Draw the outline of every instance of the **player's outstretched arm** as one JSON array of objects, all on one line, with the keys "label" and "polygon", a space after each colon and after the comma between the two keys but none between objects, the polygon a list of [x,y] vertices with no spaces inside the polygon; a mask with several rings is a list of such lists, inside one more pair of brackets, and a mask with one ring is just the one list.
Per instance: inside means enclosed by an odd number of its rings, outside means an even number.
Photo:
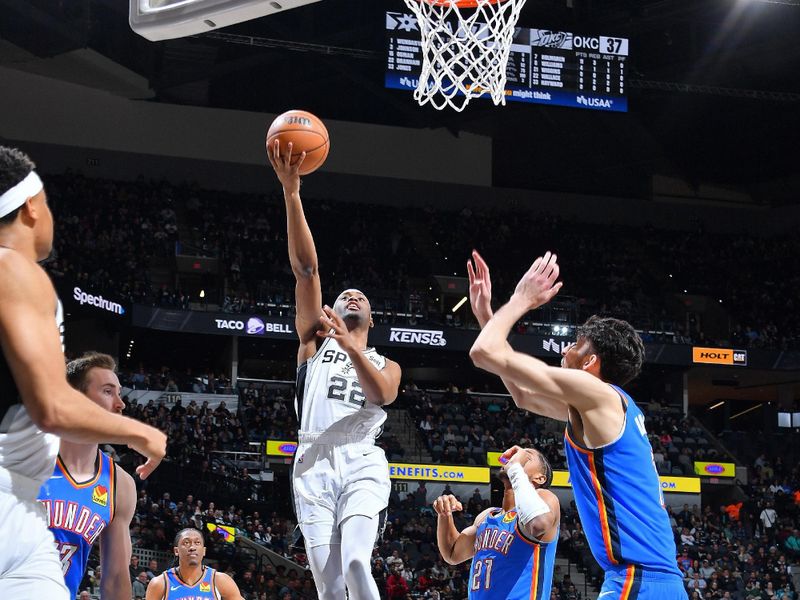
[{"label": "player's outstretched arm", "polygon": [[520,281],[509,302],[494,315],[483,329],[470,350],[470,357],[476,366],[504,378],[517,385],[529,390],[544,400],[573,407],[580,412],[599,406],[607,405],[609,399],[618,397],[613,389],[589,373],[578,369],[565,369],[549,366],[545,363],[526,354],[514,351],[507,343],[507,338],[514,324],[527,312],[547,303],[558,293],[562,284],[557,282],[559,271],[555,256],[549,252],[543,257],[539,257]]},{"label": "player's outstretched arm", "polygon": [[166,584],[165,580],[166,578],[164,574],[160,574],[149,581],[146,591],[145,600],[164,600],[166,593]]},{"label": "player's outstretched arm", "polygon": [[289,256],[291,267],[296,279],[296,328],[301,344],[316,344],[315,333],[319,327],[319,313],[322,303],[321,287],[318,269],[318,259],[312,234],[305,217],[300,194],[300,180],[299,169],[305,157],[304,152],[295,164],[291,164],[292,143],[282,147],[278,139],[267,147],[268,158],[282,185],[287,215],[287,231]]},{"label": "player's outstretched arm", "polygon": [[108,412],[71,387],[66,380],[65,360],[54,319],[56,308],[56,297],[50,280],[42,269],[15,252],[4,252],[0,257],[0,343],[23,402],[31,418],[40,429],[78,443],[110,443],[125,444],[147,457],[147,463],[136,469],[143,479],[156,468],[166,452],[166,436],[158,430],[138,421]]},{"label": "player's outstretched arm", "polygon": [[[473,249],[472,260],[467,260],[467,269],[469,281],[469,295],[471,308],[482,330],[493,316],[491,305],[491,279],[488,265],[477,251]],[[547,417],[563,421],[568,421],[568,411],[567,406],[536,394],[530,390],[515,383],[506,377],[500,377],[504,385],[509,392],[516,406],[525,410]],[[504,345],[504,351],[514,351],[506,339]]]},{"label": "player's outstretched arm", "polygon": [[437,515],[437,544],[441,555],[448,564],[455,565],[470,559],[474,556],[474,546],[478,525],[480,525],[492,509],[487,509],[478,515],[472,525],[459,532],[455,526],[452,513],[463,510],[461,503],[452,495],[445,495],[437,498],[432,505]]},{"label": "player's outstretched arm", "polygon": [[130,534],[130,524],[134,514],[137,497],[135,485],[131,476],[119,467],[115,467],[116,471],[116,505],[112,520],[102,533],[100,537],[100,550],[102,573],[100,589],[103,600],[129,600],[132,596],[132,586],[129,567],[132,549]]},{"label": "player's outstretched arm", "polygon": [[216,586],[221,596],[221,600],[243,600],[239,588],[232,578],[225,573],[217,572],[215,576],[215,580]]}]

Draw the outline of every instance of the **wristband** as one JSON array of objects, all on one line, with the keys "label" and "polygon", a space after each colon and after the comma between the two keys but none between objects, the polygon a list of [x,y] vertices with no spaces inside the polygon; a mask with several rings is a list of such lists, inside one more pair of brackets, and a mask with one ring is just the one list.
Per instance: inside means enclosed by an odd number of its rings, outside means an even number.
[{"label": "wristband", "polygon": [[514,492],[515,503],[518,517],[520,522],[525,525],[537,517],[552,512],[547,503],[542,499],[533,485],[528,478],[523,468],[519,463],[514,463],[506,470]]}]

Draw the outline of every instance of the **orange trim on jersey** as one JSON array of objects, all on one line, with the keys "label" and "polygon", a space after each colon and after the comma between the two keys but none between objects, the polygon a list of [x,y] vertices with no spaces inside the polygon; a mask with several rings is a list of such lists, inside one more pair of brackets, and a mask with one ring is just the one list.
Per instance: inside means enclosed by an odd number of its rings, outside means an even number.
[{"label": "orange trim on jersey", "polygon": [[517,520],[514,531],[517,537],[526,543],[534,547],[539,547],[543,542],[531,540],[524,534],[520,528],[519,520]]},{"label": "orange trim on jersey", "polygon": [[626,571],[626,577],[625,582],[623,586],[621,595],[619,600],[628,600],[634,582],[635,576],[635,565],[629,565]]},{"label": "orange trim on jersey", "polygon": [[116,466],[112,459],[108,456],[109,466],[109,510],[110,508],[109,524],[113,519],[115,514],[116,506],[115,499],[116,501]]},{"label": "orange trim on jersey", "polygon": [[607,555],[612,564],[616,565],[620,563],[613,555],[610,534],[610,529],[602,488],[597,475],[593,451],[578,446],[571,438],[568,429],[565,434],[565,438],[574,449],[586,455],[591,475],[592,483],[595,493],[600,518],[601,530]]},{"label": "orange trim on jersey", "polygon": [[539,562],[541,546],[536,545],[534,549],[533,561],[532,576],[531,588],[530,593],[530,600],[537,600],[538,594],[538,581],[539,569],[540,567]]},{"label": "orange trim on jersey", "polygon": [[67,480],[74,488],[79,489],[89,487],[97,482],[102,472],[102,457],[100,454],[100,450],[98,449],[97,469],[93,477],[86,482],[80,483],[76,482],[63,462],[60,455],[57,456],[57,464]]}]

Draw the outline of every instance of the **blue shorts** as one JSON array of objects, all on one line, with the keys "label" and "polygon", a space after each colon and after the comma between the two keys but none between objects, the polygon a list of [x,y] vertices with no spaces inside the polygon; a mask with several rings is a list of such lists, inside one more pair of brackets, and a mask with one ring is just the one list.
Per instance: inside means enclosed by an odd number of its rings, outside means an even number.
[{"label": "blue shorts", "polygon": [[597,600],[688,600],[688,596],[683,584],[683,580],[679,575],[654,571],[647,571],[638,566],[630,565],[625,569],[620,571],[607,571]]}]

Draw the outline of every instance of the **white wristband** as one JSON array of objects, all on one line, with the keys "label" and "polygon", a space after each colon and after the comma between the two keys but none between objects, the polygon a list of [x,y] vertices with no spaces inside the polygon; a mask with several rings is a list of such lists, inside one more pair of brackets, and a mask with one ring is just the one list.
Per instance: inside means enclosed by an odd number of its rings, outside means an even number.
[{"label": "white wristband", "polygon": [[537,517],[552,512],[547,503],[542,499],[524,471],[523,467],[517,463],[513,463],[507,470],[514,494],[516,508],[519,521],[524,525],[530,522]]}]

